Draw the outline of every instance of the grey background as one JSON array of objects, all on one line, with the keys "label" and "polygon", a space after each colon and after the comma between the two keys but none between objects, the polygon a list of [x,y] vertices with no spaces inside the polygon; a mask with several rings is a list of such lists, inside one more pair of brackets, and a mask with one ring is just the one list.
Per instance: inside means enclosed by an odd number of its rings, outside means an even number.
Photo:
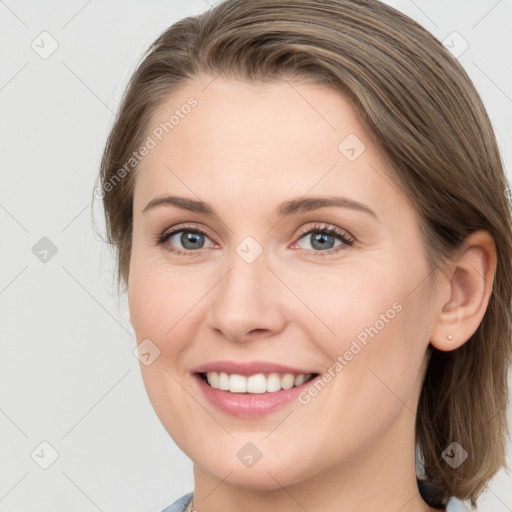
[{"label": "grey background", "polygon": [[[147,398],[136,359],[131,352],[136,345],[124,298],[116,299],[111,255],[93,229],[90,199],[96,178],[101,152],[121,94],[143,51],[162,30],[184,16],[200,13],[210,6],[204,0],[134,2],[86,0],[36,2],[10,0],[0,1],[1,66],[0,71],[1,180],[0,195],[1,247],[0,278],[1,344],[0,371],[0,511],[158,511],[193,488],[191,462],[177,448],[159,422]],[[509,177],[511,160],[512,82],[512,0],[435,1],[401,0],[388,2],[420,22],[442,41],[455,30],[454,51],[461,51],[465,40],[470,47],[459,57],[483,97],[494,125]],[[512,512],[512,478],[503,470],[495,477],[478,510],[485,512]],[[55,52],[44,59],[37,53],[51,50],[52,38],[59,44]],[[40,443],[48,442],[59,456],[46,470],[39,466],[51,463],[52,449]],[[103,227],[98,201],[94,209],[98,227]],[[39,35],[46,30],[52,37]]]}]

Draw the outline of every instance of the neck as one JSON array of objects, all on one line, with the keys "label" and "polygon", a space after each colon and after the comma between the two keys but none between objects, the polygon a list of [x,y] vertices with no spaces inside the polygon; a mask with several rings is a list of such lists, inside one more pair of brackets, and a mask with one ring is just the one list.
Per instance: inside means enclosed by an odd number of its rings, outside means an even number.
[{"label": "neck", "polygon": [[[237,512],[241,510],[248,512],[300,512],[318,510],[325,512],[380,512],[384,510],[396,510],[402,512],[437,512],[423,501],[419,493],[416,480],[414,430],[414,414],[406,407],[399,418],[378,441],[372,440],[337,466],[326,468],[307,479],[297,477],[297,481],[283,485],[287,475],[282,468],[266,469],[268,485],[251,488],[249,481],[243,488],[232,478],[236,469],[226,471],[224,478],[217,478],[194,463],[194,508],[199,512]],[[256,465],[250,471],[258,471]]]}]

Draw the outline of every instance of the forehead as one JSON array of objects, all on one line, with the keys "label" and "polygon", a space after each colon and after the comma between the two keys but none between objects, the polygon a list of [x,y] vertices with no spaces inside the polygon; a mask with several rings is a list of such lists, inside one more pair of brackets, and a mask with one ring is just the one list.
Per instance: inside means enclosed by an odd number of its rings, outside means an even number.
[{"label": "forehead", "polygon": [[[253,140],[267,139],[269,143],[274,140],[275,130],[291,141],[292,136],[298,141],[317,136],[331,138],[333,143],[348,129],[355,130],[363,136],[364,130],[348,99],[339,92],[322,84],[288,80],[253,83],[230,80],[219,77],[212,79],[200,78],[186,85],[170,96],[157,110],[149,126],[167,128],[173,135],[189,139],[192,131],[197,138],[204,137],[203,144],[229,139],[235,142],[239,140],[249,143]],[[194,102],[195,106],[190,108],[186,105]]]},{"label": "forehead", "polygon": [[[252,84],[218,77],[197,79],[171,95],[153,115],[148,133],[154,142],[154,147],[138,166],[135,193],[136,203],[176,189],[191,194],[229,199],[237,206],[245,199],[256,194],[272,200],[273,195],[303,196],[310,191],[317,193],[347,192],[358,195],[361,200],[379,202],[383,192],[384,161],[347,98],[337,91],[324,85],[295,81],[277,81]],[[380,175],[375,173],[375,169],[381,169]]]}]

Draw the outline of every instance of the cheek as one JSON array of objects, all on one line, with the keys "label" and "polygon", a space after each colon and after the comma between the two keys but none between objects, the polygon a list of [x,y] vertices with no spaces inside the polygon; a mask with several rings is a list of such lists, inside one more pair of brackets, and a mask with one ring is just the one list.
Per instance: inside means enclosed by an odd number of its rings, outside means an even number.
[{"label": "cheek", "polygon": [[[137,342],[141,343],[142,339],[149,338],[158,346],[163,355],[178,352],[187,337],[179,334],[182,330],[180,319],[186,316],[187,304],[192,303],[194,292],[176,276],[167,275],[151,267],[147,267],[152,271],[140,271],[134,274],[128,290],[128,297],[131,322],[137,336]],[[165,339],[173,342],[162,343]]]},{"label": "cheek", "polygon": [[299,293],[308,298],[308,303],[332,333],[328,336],[316,338],[319,346],[332,362],[331,373],[344,377],[336,380],[346,398],[352,396],[368,404],[372,403],[378,408],[388,407],[391,401],[406,404],[415,388],[415,384],[428,343],[429,316],[428,307],[428,280],[417,286],[429,274],[425,263],[419,258],[413,263],[407,264],[396,254],[392,263],[380,261],[374,266],[354,266],[331,273],[329,280],[324,280],[323,286],[310,286],[314,281],[308,279]]},{"label": "cheek", "polygon": [[[128,295],[131,322],[136,334],[137,344],[149,338],[156,348],[158,355],[150,365],[144,365],[141,358],[140,368],[148,397],[156,413],[171,436],[179,444],[187,437],[186,424],[180,417],[194,416],[181,383],[184,378],[183,356],[191,345],[192,333],[189,322],[193,315],[193,305],[197,300],[196,295],[176,271],[171,275],[169,271],[158,267],[158,263],[137,262],[130,280]],[[180,411],[184,415],[177,416],[174,411]]]},{"label": "cheek", "polygon": [[177,322],[180,314],[182,315],[183,304],[187,302],[187,296],[192,293],[177,269],[164,260],[161,248],[147,247],[142,239],[142,235],[135,230],[130,263],[130,272],[128,290],[128,298],[131,323],[137,335],[138,342],[145,338],[152,338],[156,344]]}]

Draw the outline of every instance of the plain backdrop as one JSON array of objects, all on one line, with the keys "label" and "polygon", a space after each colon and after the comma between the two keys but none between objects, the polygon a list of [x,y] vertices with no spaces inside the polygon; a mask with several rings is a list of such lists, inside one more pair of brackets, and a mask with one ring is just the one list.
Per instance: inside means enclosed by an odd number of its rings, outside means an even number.
[{"label": "plain backdrop", "polygon": [[[211,6],[204,0],[154,0],[143,2],[112,0],[32,1],[0,0],[0,127],[1,186],[0,191],[1,250],[0,275],[1,346],[0,359],[0,512],[122,511],[131,512],[156,512],[193,488],[191,462],[176,446],[158,420],[148,400],[134,354],[135,340],[128,316],[125,297],[116,298],[111,255],[93,228],[91,199],[103,146],[124,88],[146,47],[167,27],[182,17],[202,12]],[[400,0],[388,2],[423,24],[439,39],[449,41],[482,96],[493,122],[509,176],[512,150],[512,0],[433,1]],[[478,510],[485,512],[512,512],[512,478],[503,470],[495,477]],[[99,203],[94,208],[98,226],[102,228]]]}]

